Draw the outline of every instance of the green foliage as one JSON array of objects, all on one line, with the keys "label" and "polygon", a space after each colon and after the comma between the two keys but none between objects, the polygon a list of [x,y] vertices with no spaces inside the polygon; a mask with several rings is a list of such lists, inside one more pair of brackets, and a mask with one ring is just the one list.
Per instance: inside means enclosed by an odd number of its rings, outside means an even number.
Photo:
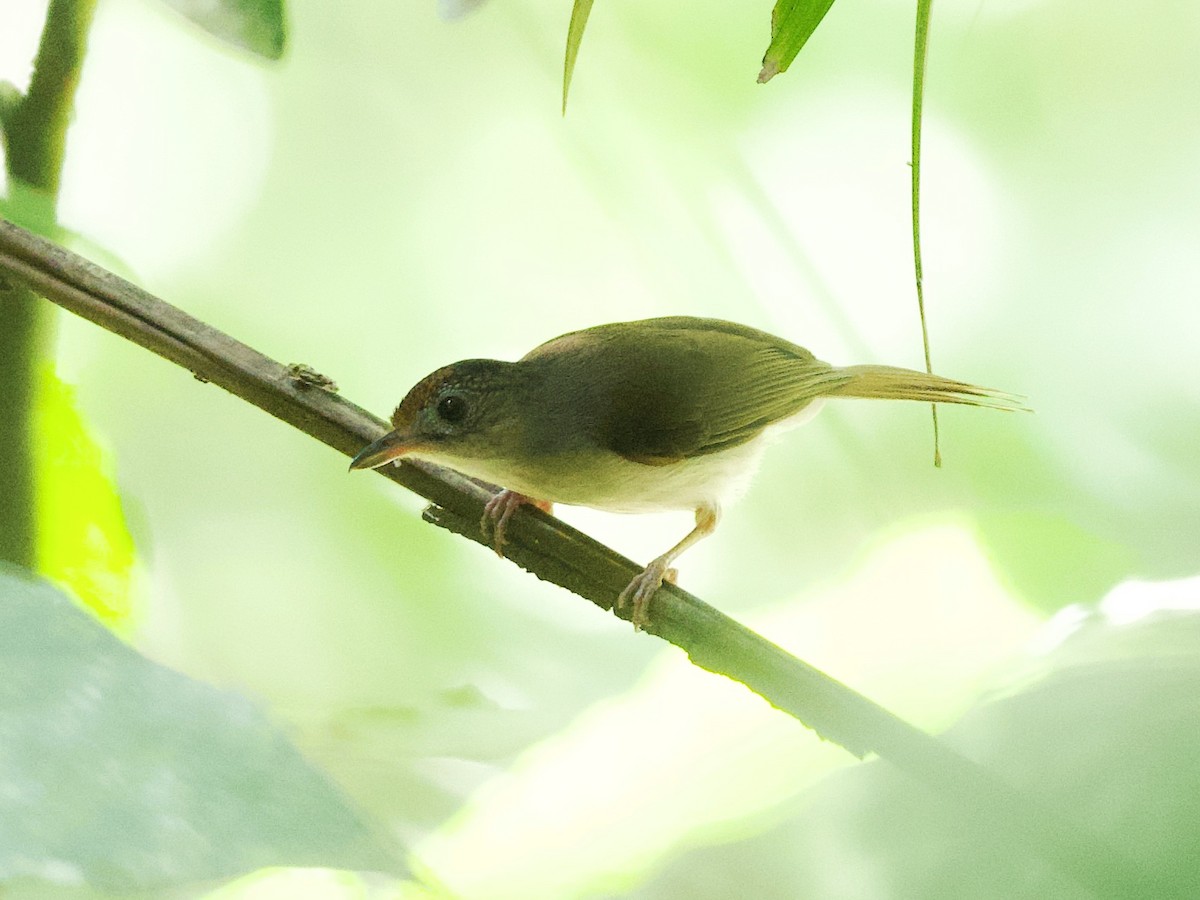
[{"label": "green foliage", "polygon": [[[777,0],[771,16],[771,40],[765,53],[758,81],[764,83],[787,69],[816,29],[835,0]],[[563,78],[562,107],[565,114],[568,93],[579,49],[594,0],[574,0],[567,36]]]},{"label": "green foliage", "polygon": [[763,63],[757,81],[764,83],[786,70],[811,36],[833,4],[834,0],[777,0],[771,16],[771,39],[763,58]]},{"label": "green foliage", "polygon": [[[70,225],[113,247],[154,291],[277,356],[309,362],[381,414],[430,368],[469,355],[514,358],[545,337],[602,321],[681,313],[737,318],[796,340],[833,362],[918,365],[907,229],[908,123],[899,120],[912,59],[911,4],[843,4],[808,45],[804,82],[760,91],[742,69],[761,49],[763,23],[739,4],[701,3],[682,25],[674,2],[605,6],[623,39],[590,44],[587,57],[609,84],[563,126],[554,107],[563,22],[499,2],[449,28],[418,4],[346,6],[313,0],[289,5],[289,27],[319,49],[270,74],[236,56],[203,52],[143,4],[100,4],[106,39],[97,43],[75,127]],[[942,729],[1038,630],[1039,619],[1069,603],[1093,603],[1125,578],[1193,575],[1200,543],[1200,383],[1195,378],[1197,220],[1189,192],[1200,135],[1188,88],[1200,80],[1196,19],[1161,3],[1096,16],[1073,4],[944,5],[930,62],[924,221],[938,372],[1030,395],[1036,416],[944,411],[945,470],[926,465],[927,416],[919,406],[833,403],[810,425],[772,447],[750,492],[681,571],[680,582],[923,727]],[[119,456],[122,493],[139,507],[154,542],[155,596],[134,639],[149,655],[251,690],[355,800],[394,828],[463,852],[421,858],[440,879],[465,867],[482,894],[552,879],[584,895],[830,897],[854,873],[958,875],[933,808],[851,773],[810,796],[805,789],[850,760],[739,690],[660,649],[480,549],[421,525],[419,505],[376,479],[349,479],[343,459],[78,319],[60,316],[60,352],[88,419]],[[1186,679],[1151,697],[1148,669],[1107,667],[1066,691],[1024,695],[986,717],[960,745],[1003,767],[1010,752],[1050,807],[1092,818],[1086,799],[1126,792],[1151,765],[1172,764],[1144,811],[1163,800],[1181,841],[1195,836],[1194,791],[1162,751],[1195,719]],[[678,524],[564,510],[567,519],[644,561]],[[153,81],[111,63],[149,47],[162,52]],[[914,550],[906,537],[947,518],[960,526]],[[72,742],[59,758],[72,769],[94,762],[96,750]],[[170,146],[153,157],[125,154],[131,148]],[[4,75],[19,81],[26,55]]]},{"label": "green foliage", "polygon": [[90,433],[75,404],[73,392],[47,367],[42,375],[33,425],[35,446],[42,448],[36,460],[37,534],[38,571],[69,588],[105,625],[127,635],[134,623],[132,578],[136,556],[107,457]]},{"label": "green foliage", "polygon": [[276,60],[282,57],[286,42],[283,0],[162,0],[217,39],[267,59]]},{"label": "green foliage", "polygon": [[0,571],[0,668],[4,673],[0,709],[0,882],[40,880],[57,884],[86,884],[108,891],[147,891],[228,877],[269,865],[300,865],[402,871],[403,867],[325,776],[310,767],[290,743],[246,698],[196,682],[150,661],[129,649],[55,590],[8,567]]},{"label": "green foliage", "polygon": [[[835,0],[777,0],[771,16],[771,40],[765,53],[758,81],[764,83],[786,70],[816,29]],[[593,4],[593,0],[574,0],[567,36],[563,81],[562,106],[565,113],[569,88],[586,24]]]}]

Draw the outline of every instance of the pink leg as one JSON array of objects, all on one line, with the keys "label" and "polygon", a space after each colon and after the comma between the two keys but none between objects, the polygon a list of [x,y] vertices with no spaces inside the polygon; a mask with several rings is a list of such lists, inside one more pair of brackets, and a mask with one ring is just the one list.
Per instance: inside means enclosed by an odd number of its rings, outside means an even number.
[{"label": "pink leg", "polygon": [[513,513],[522,505],[528,504],[533,505],[548,513],[552,512],[553,506],[551,502],[533,499],[517,492],[505,489],[489,499],[484,508],[484,512],[481,522],[481,528],[485,536],[491,533],[495,552],[502,557],[507,524]]},{"label": "pink leg", "polygon": [[648,609],[650,600],[663,582],[675,583],[677,572],[671,565],[674,560],[692,545],[714,531],[719,517],[719,509],[714,504],[696,508],[696,526],[687,536],[666,553],[652,561],[622,592],[617,599],[616,608],[621,610],[627,603],[632,605],[631,620],[636,630],[640,630],[649,623]]}]

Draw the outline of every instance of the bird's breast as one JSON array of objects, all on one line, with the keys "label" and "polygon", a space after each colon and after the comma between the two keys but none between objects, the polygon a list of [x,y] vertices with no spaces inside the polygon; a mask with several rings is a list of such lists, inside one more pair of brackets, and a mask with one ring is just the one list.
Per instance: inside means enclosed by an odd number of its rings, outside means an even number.
[{"label": "bird's breast", "polygon": [[649,465],[630,461],[614,453],[598,452],[582,457],[578,454],[542,457],[536,460],[517,461],[500,459],[438,460],[463,472],[537,499],[615,512],[637,513],[696,508],[703,504],[726,504],[741,495],[757,466],[763,443],[760,438],[724,451],[661,465]]}]

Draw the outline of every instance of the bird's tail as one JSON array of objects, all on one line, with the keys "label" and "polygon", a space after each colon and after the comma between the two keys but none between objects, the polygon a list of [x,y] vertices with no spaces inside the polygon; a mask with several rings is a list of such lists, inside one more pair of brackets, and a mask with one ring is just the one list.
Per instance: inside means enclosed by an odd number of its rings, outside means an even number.
[{"label": "bird's tail", "polygon": [[878,365],[860,365],[836,369],[837,374],[846,377],[843,383],[826,391],[826,395],[861,398],[897,399],[941,403],[952,403],[1007,410],[1029,410],[1022,396],[981,387],[931,374],[902,368]]}]

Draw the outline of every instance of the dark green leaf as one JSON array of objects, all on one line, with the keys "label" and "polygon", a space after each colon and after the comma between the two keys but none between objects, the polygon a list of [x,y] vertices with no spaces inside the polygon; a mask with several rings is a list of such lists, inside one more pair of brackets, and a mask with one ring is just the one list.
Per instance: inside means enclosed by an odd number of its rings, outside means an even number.
[{"label": "dark green leaf", "polygon": [[43,879],[121,892],[146,891],[230,877],[267,866],[310,866],[397,871],[403,868],[324,775],[310,766],[295,748],[246,698],[196,682],[140,656],[54,589],[9,567],[0,569],[0,857],[0,881]]},{"label": "dark green leaf", "polygon": [[163,1],[216,38],[265,58],[275,60],[282,56],[286,40],[283,7],[283,0],[165,0]]},{"label": "dark green leaf", "polygon": [[832,6],[834,0],[778,0],[772,12],[771,40],[763,59],[763,65],[758,77],[759,83],[765,83],[777,74],[786,70]]}]

